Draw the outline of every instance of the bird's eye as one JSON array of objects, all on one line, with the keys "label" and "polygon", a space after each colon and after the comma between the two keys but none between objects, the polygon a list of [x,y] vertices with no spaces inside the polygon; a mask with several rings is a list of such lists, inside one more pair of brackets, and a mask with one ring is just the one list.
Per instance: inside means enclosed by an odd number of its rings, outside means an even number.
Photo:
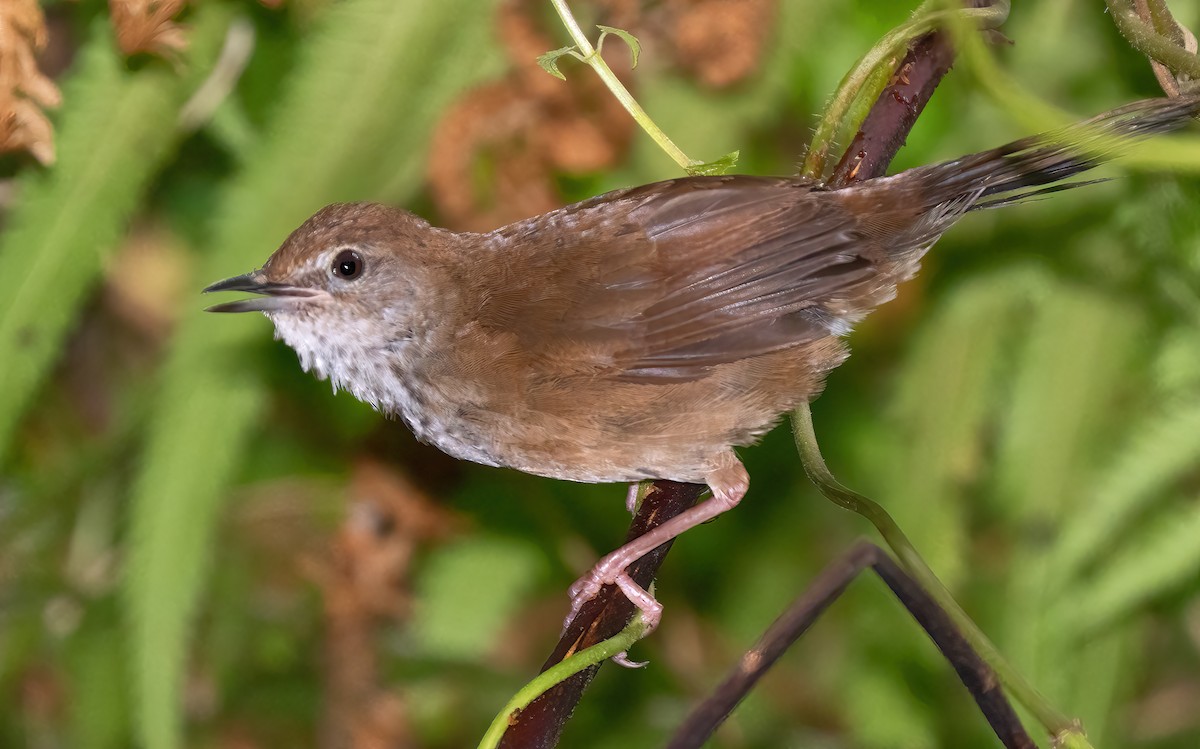
[{"label": "bird's eye", "polygon": [[364,269],[364,264],[360,255],[356,252],[352,250],[343,250],[335,257],[332,268],[334,275],[346,280],[354,279],[361,275]]}]

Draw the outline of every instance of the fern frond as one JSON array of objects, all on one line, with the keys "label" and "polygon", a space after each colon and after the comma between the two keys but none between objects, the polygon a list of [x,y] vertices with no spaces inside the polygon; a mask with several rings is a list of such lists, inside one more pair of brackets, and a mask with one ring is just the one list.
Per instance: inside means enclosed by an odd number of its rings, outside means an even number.
[{"label": "fern frond", "polygon": [[10,0],[0,5],[0,152],[28,151],[45,166],[55,161],[53,127],[41,109],[57,107],[62,98],[55,84],[38,69],[35,54],[44,48],[47,40],[44,16],[36,0]]},{"label": "fern frond", "polygon": [[1115,545],[1137,517],[1153,503],[1162,499],[1171,485],[1182,475],[1200,465],[1200,398],[1191,402],[1175,406],[1169,412],[1155,414],[1139,427],[1134,437],[1097,481],[1096,488],[1077,510],[1078,518],[1067,525],[1052,551],[1052,569],[1059,585],[1065,588],[1088,565]]},{"label": "fern frond", "polygon": [[186,0],[109,0],[110,13],[118,45],[126,56],[144,52],[167,57],[175,56],[187,47],[187,38],[182,27],[172,19],[182,10]]},{"label": "fern frond", "polygon": [[[350,0],[329,7],[320,30],[308,37],[261,146],[250,155],[243,173],[224,195],[209,252],[196,284],[258,266],[294,227],[321,206],[332,201],[407,197],[419,185],[424,151],[436,118],[452,97],[488,70],[495,57],[487,41],[491,7],[476,0]],[[168,749],[182,744],[181,687],[190,627],[212,550],[223,490],[245,457],[248,438],[263,409],[265,390],[242,362],[246,346],[269,338],[269,326],[262,318],[230,319],[203,315],[199,297],[183,300],[190,313],[185,315],[165,372],[142,470],[135,487],[132,511],[133,531],[126,602],[136,646],[132,668],[141,744]]]},{"label": "fern frond", "polygon": [[1162,513],[1123,547],[1109,557],[1090,582],[1074,586],[1052,613],[1062,627],[1077,638],[1085,638],[1140,610],[1146,603],[1178,589],[1200,589],[1200,507],[1200,502],[1195,498],[1185,502],[1176,498],[1169,511]]},{"label": "fern frond", "polygon": [[22,272],[0,274],[0,398],[0,459],[5,453],[15,425],[52,364],[90,289],[99,277],[105,255],[115,245],[149,181],[165,161],[178,138],[175,123],[180,107],[214,60],[229,14],[216,3],[196,18],[197,43],[183,77],[159,65],[132,72],[126,69],[103,26],[96,26],[67,84],[67,105],[61,115],[58,163],[50,172],[24,175],[19,186],[21,197],[7,218],[7,227],[0,239],[0,263]]}]

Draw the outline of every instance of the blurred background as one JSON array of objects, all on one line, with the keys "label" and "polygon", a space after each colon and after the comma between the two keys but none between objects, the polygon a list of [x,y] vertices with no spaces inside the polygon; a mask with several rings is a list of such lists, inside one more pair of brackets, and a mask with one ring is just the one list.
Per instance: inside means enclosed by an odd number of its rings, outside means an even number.
[{"label": "blurred background", "polygon": [[[405,428],[305,374],[262,316],[204,316],[200,288],[260,265],[295,226],[328,201],[392,201],[453,229],[486,229],[606,190],[679,175],[582,66],[565,60],[566,84],[538,69],[535,56],[569,42],[547,4],[536,0],[210,0],[180,9],[181,2],[44,2],[7,0],[0,8],[0,107],[16,113],[0,127],[0,226],[0,747],[472,747],[506,699],[535,672],[557,638],[569,584],[625,534],[624,487],[574,485],[458,462],[414,441]],[[887,506],[985,632],[1064,712],[1081,717],[1096,747],[1195,748],[1200,742],[1200,184],[1195,176],[1109,168],[1107,183],[964,219],[929,256],[922,274],[850,337],[854,351],[815,406],[815,425],[834,473]],[[606,0],[574,3],[582,21],[626,28],[642,40],[642,63],[631,73],[625,48],[611,39],[606,55],[653,117],[694,158],[709,160],[739,148],[741,173],[793,173],[824,101],[853,62],[916,3],[875,0]],[[603,668],[568,727],[563,747],[655,747],[823,565],[871,528],[814,494],[784,426],[742,454],[754,481],[744,504],[678,541],[657,582],[666,613],[661,629],[631,652],[647,669]],[[903,748],[997,746],[962,686],[913,621],[875,578],[861,578],[802,640],[719,732],[715,747]],[[1031,93],[1081,117],[1161,92],[1143,58],[1130,49],[1097,0],[1016,1],[997,64]],[[1030,133],[1020,113],[992,102],[966,64],[944,81],[892,170],[981,150]],[[1200,5],[1180,0],[1174,11],[1195,30]]]}]

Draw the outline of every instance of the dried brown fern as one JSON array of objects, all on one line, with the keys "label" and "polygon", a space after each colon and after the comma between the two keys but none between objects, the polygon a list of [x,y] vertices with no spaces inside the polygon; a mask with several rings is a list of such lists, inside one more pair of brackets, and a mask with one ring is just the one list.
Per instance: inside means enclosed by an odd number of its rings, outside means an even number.
[{"label": "dried brown fern", "polygon": [[670,0],[665,4],[669,14],[668,38],[676,60],[706,86],[713,88],[725,88],[741,82],[757,71],[777,7],[777,0]]},{"label": "dried brown fern", "polygon": [[187,42],[183,28],[173,20],[185,4],[187,0],[109,0],[109,7],[118,45],[126,56],[144,52],[169,58],[185,49]]},{"label": "dried brown fern", "polygon": [[27,151],[44,164],[51,164],[55,159],[53,128],[42,109],[60,104],[61,96],[55,84],[38,70],[36,55],[46,44],[47,37],[44,17],[36,0],[7,0],[0,4],[0,151]]},{"label": "dried brown fern", "polygon": [[[431,142],[428,172],[434,199],[443,221],[457,229],[482,230],[557,208],[562,203],[554,178],[555,173],[582,174],[610,168],[622,159],[633,135],[633,122],[599,80],[591,76],[579,76],[570,87],[562,85],[537,64],[538,55],[556,45],[542,27],[542,0],[505,0],[497,7],[497,24],[512,70],[505,78],[475,87],[451,106],[443,116]],[[614,55],[611,61],[619,76],[628,73],[629,55]],[[489,163],[489,185],[477,185],[478,164]]]}]

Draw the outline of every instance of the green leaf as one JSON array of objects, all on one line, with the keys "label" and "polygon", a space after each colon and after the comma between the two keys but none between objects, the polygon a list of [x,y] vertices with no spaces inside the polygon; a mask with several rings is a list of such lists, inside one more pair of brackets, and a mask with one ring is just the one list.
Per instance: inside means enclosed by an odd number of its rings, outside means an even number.
[{"label": "green leaf", "polygon": [[106,601],[102,612],[92,611],[83,628],[70,639],[66,654],[66,665],[71,678],[72,696],[68,703],[72,746],[107,749],[127,746],[128,725],[132,719],[127,690],[116,686],[123,684],[126,678],[125,663],[121,649],[114,647],[112,632],[116,624],[113,608]]},{"label": "green leaf", "polygon": [[[1144,359],[1150,324],[1138,308],[1121,298],[1054,277],[1035,300],[1032,320],[1012,360],[1015,366],[1010,398],[1000,415],[992,499],[994,509],[1011,527],[1023,529],[1055,528],[1086,512],[1084,488],[1092,483],[1095,467],[1112,452],[1120,418],[1113,406],[1129,393],[1131,377]],[[1017,535],[1021,542],[1009,562],[1008,613],[1006,628],[997,628],[1010,661],[1026,664],[1024,674],[1049,694],[1065,694],[1070,688],[1070,677],[1050,654],[1065,652],[1073,642],[1049,613],[1062,596],[1054,581],[1055,561],[1048,543],[1027,530]]]},{"label": "green leaf", "polygon": [[537,59],[538,65],[547,72],[555,77],[565,81],[565,77],[559,69],[557,64],[558,59],[565,55],[570,55],[575,56],[576,52],[575,47],[569,46],[547,52],[541,55]]},{"label": "green leaf", "polygon": [[[225,191],[215,214],[211,242],[192,288],[260,265],[289,232],[320,207],[334,201],[407,197],[419,187],[425,171],[421,158],[438,118],[455,95],[493,69],[497,58],[489,37],[492,8],[473,0],[428,0],[398,3],[393,0],[350,0],[332,5],[303,44],[264,133],[270,133],[248,156],[244,171]],[[172,749],[182,744],[181,686],[191,627],[213,549],[224,490],[247,455],[249,438],[264,409],[267,393],[246,353],[256,345],[271,345],[270,324],[259,316],[206,316],[198,294],[180,300],[185,309],[163,376],[132,500],[126,603],[133,647],[131,669],[140,744],[157,749]]]},{"label": "green leaf", "polygon": [[947,292],[908,345],[909,352],[897,378],[896,393],[888,407],[887,436],[863,446],[879,452],[881,468],[868,478],[870,493],[878,495],[938,575],[953,590],[964,580],[969,569],[968,514],[985,466],[987,445],[992,436],[996,396],[1013,341],[1023,333],[1030,292],[1046,282],[1035,268],[1022,266],[970,279]]},{"label": "green leaf", "polygon": [[688,174],[694,176],[712,176],[721,175],[726,173],[736,166],[740,155],[740,151],[736,150],[713,161],[698,163],[689,166],[687,170]]},{"label": "green leaf", "polygon": [[855,744],[868,749],[892,749],[896,747],[929,747],[937,745],[933,724],[933,710],[910,691],[896,689],[890,672],[869,665],[854,674],[851,680],[854,698],[844,707],[855,729]]},{"label": "green leaf", "polygon": [[495,647],[497,638],[518,609],[538,570],[541,554],[530,545],[502,539],[477,538],[450,546],[441,547],[432,553],[423,568],[416,584],[417,598],[420,602],[412,623],[414,633],[423,655],[428,657],[467,660],[481,659]]},{"label": "green leaf", "polygon": [[603,25],[597,25],[602,32],[597,43],[597,50],[602,49],[603,43],[606,37],[610,35],[614,35],[620,38],[627,44],[630,49],[632,61],[630,66],[635,69],[638,63],[641,47],[640,41],[632,34],[622,29]]},{"label": "green leaf", "polygon": [[1079,571],[1113,546],[1148,505],[1162,499],[1171,484],[1194,469],[1200,459],[1200,398],[1190,403],[1175,404],[1168,412],[1157,414],[1136,430],[1136,436],[1121,451],[1109,470],[1104,471],[1096,483],[1097,487],[1078,511],[1080,518],[1068,525],[1054,549],[1053,572],[1060,585],[1067,587]]},{"label": "green leaf", "polygon": [[117,242],[151,179],[166,161],[179,137],[176,122],[181,107],[210,69],[229,19],[227,7],[211,4],[195,21],[183,78],[164,63],[153,61],[132,73],[112,44],[112,31],[102,18],[95,25],[64,88],[64,105],[58,131],[58,163],[47,172],[27,171],[17,191],[21,197],[6,218],[7,229],[0,239],[0,263],[19,272],[0,274],[0,389],[0,461],[6,453],[14,428],[53,364],[81,308],[101,274],[104,259]]},{"label": "green leaf", "polygon": [[1111,554],[1092,582],[1075,587],[1070,596],[1063,600],[1055,613],[1064,626],[1077,636],[1086,637],[1104,629],[1116,621],[1135,612],[1147,602],[1194,581],[1200,569],[1200,502],[1175,500],[1171,505],[1172,509],[1161,514],[1149,528],[1139,534],[1122,549]]}]

